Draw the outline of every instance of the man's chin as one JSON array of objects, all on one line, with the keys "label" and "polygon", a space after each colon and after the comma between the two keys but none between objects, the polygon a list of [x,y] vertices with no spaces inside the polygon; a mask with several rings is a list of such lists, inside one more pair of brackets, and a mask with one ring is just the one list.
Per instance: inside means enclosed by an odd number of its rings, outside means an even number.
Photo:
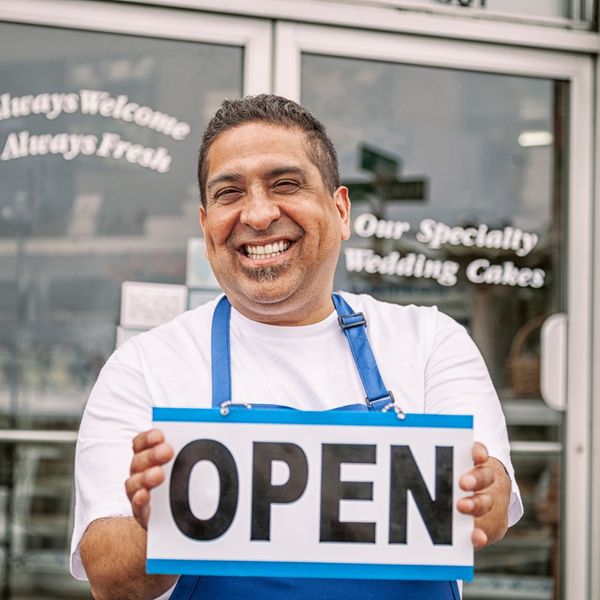
[{"label": "man's chin", "polygon": [[283,263],[281,264],[262,267],[250,268],[244,268],[245,281],[239,290],[241,293],[249,302],[259,304],[275,304],[286,300],[290,294],[290,289],[294,288],[293,282],[288,279],[291,263]]},{"label": "man's chin", "polygon": [[291,267],[289,262],[279,264],[261,267],[244,267],[243,270],[247,278],[255,282],[262,283],[270,283],[274,282]]}]

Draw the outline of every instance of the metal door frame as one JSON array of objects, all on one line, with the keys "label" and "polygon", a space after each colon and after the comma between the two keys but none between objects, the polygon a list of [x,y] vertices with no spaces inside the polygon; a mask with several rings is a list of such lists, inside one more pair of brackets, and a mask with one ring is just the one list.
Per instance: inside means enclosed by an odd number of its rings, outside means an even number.
[{"label": "metal door frame", "polygon": [[151,7],[133,6],[117,3],[98,2],[93,0],[50,1],[46,0],[20,0],[16,2],[0,4],[0,21],[52,26],[65,28],[137,35],[167,39],[242,46],[244,50],[243,83],[243,95],[254,94],[269,91],[271,84],[272,28],[270,22],[252,18],[236,17]]},{"label": "metal door frame", "polygon": [[[493,44],[389,34],[323,26],[277,23],[275,40],[275,92],[296,100],[301,98],[301,52],[429,66],[566,80],[570,82],[568,171],[567,284],[568,327],[567,384],[568,412],[565,419],[566,440],[563,448],[565,460],[563,524],[563,570],[565,597],[571,600],[589,598],[590,578],[595,569],[590,569],[591,517],[591,441],[592,315],[593,191],[593,105],[594,65],[591,56],[505,46]],[[340,92],[340,109],[343,109],[344,94]]]}]

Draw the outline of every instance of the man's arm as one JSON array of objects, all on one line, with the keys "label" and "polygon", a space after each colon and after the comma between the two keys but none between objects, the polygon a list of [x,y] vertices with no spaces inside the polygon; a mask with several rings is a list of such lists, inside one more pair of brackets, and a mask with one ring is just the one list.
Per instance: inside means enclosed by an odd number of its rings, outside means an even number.
[{"label": "man's arm", "polygon": [[134,456],[130,469],[130,476],[125,483],[125,488],[133,510],[133,517],[99,519],[90,524],[83,536],[80,546],[81,557],[96,600],[129,600],[153,600],[174,585],[178,577],[170,576],[147,575],[145,571],[147,528],[150,510],[149,503],[151,489],[164,481],[163,465],[173,458],[172,447],[165,443],[163,434],[156,429],[138,434],[133,441]]},{"label": "man's arm", "polygon": [[80,545],[80,553],[92,590],[93,597],[97,600],[147,600],[152,600],[165,592],[176,583],[176,576],[147,575],[145,571],[146,553],[146,533],[133,517],[116,517],[96,520],[87,528]]},{"label": "man's arm", "polygon": [[460,488],[467,492],[472,492],[472,496],[458,500],[458,509],[461,513],[469,514],[475,517],[475,526],[472,536],[473,544],[476,550],[498,541],[504,537],[508,527],[508,510],[511,493],[511,483],[507,473],[501,462],[489,456],[487,450],[483,444],[476,442],[473,447],[473,456],[474,468],[460,478]]}]

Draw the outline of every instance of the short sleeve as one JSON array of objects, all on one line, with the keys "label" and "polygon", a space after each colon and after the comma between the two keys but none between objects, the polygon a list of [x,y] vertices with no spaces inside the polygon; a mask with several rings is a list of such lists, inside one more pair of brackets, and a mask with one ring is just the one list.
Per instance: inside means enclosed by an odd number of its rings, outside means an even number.
[{"label": "short sleeve", "polygon": [[89,398],[82,420],[76,449],[75,466],[75,507],[74,528],[71,545],[71,572],[77,579],[86,579],[79,552],[79,544],[86,529],[94,521],[100,518],[119,516],[131,516],[132,512],[125,490],[124,483],[129,474],[130,463],[133,455],[132,440],[139,432],[151,428],[151,399],[141,370],[136,365],[136,350],[134,344],[128,343],[112,356],[102,370]]},{"label": "short sleeve", "polygon": [[497,459],[504,465],[512,483],[512,493],[509,508],[509,525],[516,523],[523,514],[523,508],[510,456],[510,450],[504,414],[484,361],[477,347],[464,328],[445,314],[437,312],[433,341],[426,361],[425,374],[425,411],[431,413],[470,414],[474,419],[474,438],[487,447],[489,455]]}]

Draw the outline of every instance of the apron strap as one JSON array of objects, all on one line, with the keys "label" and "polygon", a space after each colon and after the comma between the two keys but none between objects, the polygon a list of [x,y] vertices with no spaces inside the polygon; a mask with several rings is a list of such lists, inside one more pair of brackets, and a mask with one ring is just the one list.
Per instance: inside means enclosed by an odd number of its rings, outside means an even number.
[{"label": "apron strap", "polygon": [[[332,298],[338,317],[338,321],[349,344],[353,359],[365,391],[367,405],[370,410],[381,410],[394,404],[394,399],[391,391],[387,390],[384,384],[369,342],[366,331],[366,320],[363,313],[355,313],[348,303],[338,294],[333,293]],[[221,408],[229,406],[232,402],[230,343],[230,323],[231,305],[225,295],[218,302],[213,315],[211,336],[212,408]]]},{"label": "apron strap", "polygon": [[334,293],[332,297],[338,316],[338,321],[348,342],[356,366],[366,394],[366,399],[368,407],[373,410],[379,410],[394,402],[392,392],[386,389],[370,345],[366,330],[366,319],[363,313],[356,313],[344,299],[338,294]]},{"label": "apron strap", "polygon": [[211,364],[212,386],[212,404],[213,408],[219,408],[225,403],[230,403],[232,399],[230,347],[230,329],[229,325],[230,321],[231,305],[226,296],[222,296],[215,309],[212,320],[211,337]]}]

